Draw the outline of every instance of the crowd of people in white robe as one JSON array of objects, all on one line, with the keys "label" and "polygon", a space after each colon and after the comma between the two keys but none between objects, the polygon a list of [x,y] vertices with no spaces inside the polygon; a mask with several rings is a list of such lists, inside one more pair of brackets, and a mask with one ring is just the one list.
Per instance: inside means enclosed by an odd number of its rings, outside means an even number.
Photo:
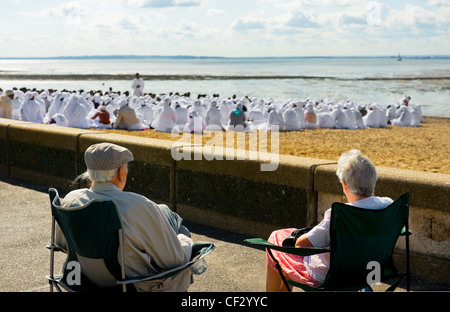
[{"label": "crowd of people in white robe", "polygon": [[[383,128],[389,125],[410,127],[419,126],[424,121],[420,105],[410,105],[410,97],[404,97],[397,103],[383,107],[376,103],[358,103],[351,100],[307,99],[303,100],[297,99],[283,101],[272,98],[235,98],[222,98],[218,95],[206,95],[195,98],[185,95],[174,94],[164,95],[147,94],[142,96],[131,95],[127,92],[76,92],[43,90],[39,92],[14,90],[13,119],[76,128],[106,128],[136,130],[151,129],[169,133],[173,131],[197,133],[207,130],[234,130],[239,129],[244,131],[263,130],[295,131],[305,129],[327,128],[332,129],[352,129]],[[99,118],[99,112],[107,114],[108,118]]]}]

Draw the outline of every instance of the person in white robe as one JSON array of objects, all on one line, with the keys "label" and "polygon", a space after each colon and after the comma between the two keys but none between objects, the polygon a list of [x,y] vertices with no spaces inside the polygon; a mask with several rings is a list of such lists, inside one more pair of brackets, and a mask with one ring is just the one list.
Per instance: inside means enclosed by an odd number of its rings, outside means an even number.
[{"label": "person in white robe", "polygon": [[425,122],[421,108],[421,105],[416,104],[415,106],[419,112],[420,116],[420,122],[423,123]]},{"label": "person in white robe", "polygon": [[367,113],[363,118],[364,123],[367,128],[379,128],[380,121],[379,120],[379,115],[376,109],[376,106],[372,104],[371,104],[368,109]]},{"label": "person in white robe", "polygon": [[128,98],[128,106],[136,111],[138,109],[141,107],[140,98],[142,98],[134,95],[133,95]]},{"label": "person in white robe", "polygon": [[415,105],[414,104],[411,108],[410,113],[411,111],[411,126],[414,127],[419,127],[421,122],[422,116],[420,109]]},{"label": "person in white robe", "polygon": [[299,102],[294,102],[293,107],[294,105],[294,109],[296,112],[298,117],[299,123],[299,128],[302,129],[304,128],[304,113],[303,104]]},{"label": "person in white robe", "polygon": [[391,124],[391,121],[396,118],[396,109],[395,105],[390,104],[387,106],[386,115],[387,123],[390,124]]},{"label": "person in white robe", "polygon": [[53,115],[48,122],[51,125],[64,127],[68,127],[68,121],[64,114],[58,113],[57,113]]},{"label": "person in white robe", "polygon": [[5,93],[0,96],[0,118],[13,119],[13,100],[15,95],[13,90],[6,90]]},{"label": "person in white robe", "polygon": [[213,100],[210,105],[207,111],[206,112],[205,125],[206,129],[215,130],[222,130],[223,128],[221,122],[221,115],[220,111],[217,106],[217,101]]},{"label": "person in white robe", "polygon": [[317,124],[319,128],[322,128],[331,129],[335,128],[335,120],[332,116],[330,112],[326,111],[322,111],[324,112],[319,112],[319,114],[317,116]]},{"label": "person in white robe", "polygon": [[292,108],[288,108],[284,111],[282,116],[284,121],[284,128],[282,128],[286,131],[296,131],[300,129],[300,123],[298,115],[293,106]]},{"label": "person in white robe", "polygon": [[410,127],[411,125],[412,117],[411,119],[411,114],[407,106],[403,105],[397,110],[397,115],[399,115],[399,117],[391,121],[391,125],[396,126]]},{"label": "person in white robe", "polygon": [[25,96],[24,102],[22,104],[20,110],[21,116],[21,120],[26,121],[37,123],[43,123],[43,118],[40,104],[39,103],[35,101],[36,95],[37,97],[37,92],[28,92]]},{"label": "person in white robe", "polygon": [[144,94],[144,83],[145,85],[143,78],[141,78],[139,73],[136,73],[136,74],[131,86],[132,90],[133,90],[132,95],[137,96],[143,96]]},{"label": "person in white robe", "polygon": [[38,95],[38,102],[40,102],[41,106],[42,115],[45,116],[48,110],[51,103],[49,99],[49,91],[47,90],[45,90]]},{"label": "person in white robe", "polygon": [[176,102],[175,107],[175,109],[174,107],[177,117],[177,123],[175,123],[179,126],[184,127],[184,126],[188,121],[188,109],[178,102]]},{"label": "person in white robe", "polygon": [[335,116],[336,125],[336,129],[349,129],[347,128],[349,124],[349,123],[347,119],[347,115],[345,113],[344,115],[343,109],[339,106],[335,105],[337,106],[333,107],[333,114],[331,114]]},{"label": "person in white robe", "polygon": [[408,106],[409,102],[410,102],[411,98],[410,96],[406,96],[402,98],[398,101],[398,104]]},{"label": "person in white robe", "polygon": [[195,100],[192,107],[191,106],[191,110],[193,110],[197,111],[198,115],[204,119],[206,118],[206,110],[204,106],[202,104],[201,100],[197,99],[198,100]]},{"label": "person in white robe", "polygon": [[416,126],[420,126],[420,123],[424,123],[424,120],[421,108],[421,106],[417,104],[411,106],[411,112],[413,116],[413,119],[412,124]]},{"label": "person in white robe", "polygon": [[367,129],[366,125],[364,124],[363,117],[361,113],[357,108],[356,106],[352,106],[351,109],[355,122],[356,127],[359,129]]},{"label": "person in white robe", "polygon": [[21,114],[20,109],[24,98],[24,94],[22,91],[18,90],[17,90],[15,91],[14,92],[14,97],[12,100],[12,107],[13,111],[12,113],[13,117],[11,117],[15,120],[21,120]]},{"label": "person in white robe", "polygon": [[380,105],[376,103],[374,106],[374,108],[376,112],[378,115],[378,127],[381,128],[386,128],[387,126],[387,121],[386,112]]},{"label": "person in white robe", "polygon": [[263,111],[258,104],[249,110],[247,118],[251,123],[252,128],[256,129],[260,127],[266,123],[267,121],[266,117],[264,115]]},{"label": "person in white robe", "polygon": [[153,108],[149,105],[144,102],[145,103],[141,103],[141,106],[136,110],[136,114],[143,124],[147,125],[151,125],[152,122],[154,118],[154,115]]},{"label": "person in white robe", "polygon": [[44,122],[48,122],[55,114],[63,114],[65,105],[66,105],[65,98],[63,93],[57,92],[49,108],[47,113],[44,118]]},{"label": "person in white robe", "polygon": [[218,107],[221,113],[221,124],[224,125],[228,125],[229,120],[230,112],[234,109],[230,101],[224,99],[219,102],[219,107]]},{"label": "person in white robe", "polygon": [[353,130],[357,129],[357,127],[355,121],[353,112],[351,110],[348,105],[344,105],[342,111],[342,112],[345,117],[345,128],[343,129],[348,129]]},{"label": "person in white robe", "polygon": [[171,101],[168,97],[163,100],[163,103],[162,108],[160,111],[153,121],[151,125],[151,127],[157,131],[162,132],[170,133],[174,127],[175,126],[177,125],[177,113],[170,105]]},{"label": "person in white robe", "polygon": [[285,122],[283,119],[283,117],[274,104],[268,109],[268,113],[267,126],[266,124],[265,130],[270,131],[283,131],[285,127]]},{"label": "person in white robe", "polygon": [[317,119],[317,114],[315,113],[313,105],[311,103],[307,103],[305,107],[304,119],[304,123],[305,129],[314,129],[318,128]]},{"label": "person in white robe", "polygon": [[81,128],[86,129],[96,125],[92,124],[91,126],[87,113],[85,106],[79,101],[79,96],[75,94],[72,94],[69,99],[67,104],[64,110],[64,114],[68,121],[68,127]]},{"label": "person in white robe", "polygon": [[[90,118],[87,120],[91,121],[90,117],[94,116],[97,112],[97,110],[94,103],[83,96],[82,95],[78,95],[78,100],[79,102],[84,108],[87,113],[88,118]],[[103,101],[101,105],[102,106],[104,106]]]},{"label": "person in white robe", "polygon": [[193,110],[194,111],[190,111],[188,117],[188,121],[185,125],[183,131],[188,133],[201,134],[202,134],[205,129],[206,124],[202,117],[199,115],[197,111]]}]

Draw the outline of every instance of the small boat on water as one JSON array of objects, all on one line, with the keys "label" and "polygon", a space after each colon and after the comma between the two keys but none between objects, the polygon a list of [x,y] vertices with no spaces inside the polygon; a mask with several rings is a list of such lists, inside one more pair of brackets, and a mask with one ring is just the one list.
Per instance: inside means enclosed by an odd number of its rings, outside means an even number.
[{"label": "small boat on water", "polygon": [[401,58],[400,54],[398,54],[397,59],[397,61],[402,61],[402,56]]}]

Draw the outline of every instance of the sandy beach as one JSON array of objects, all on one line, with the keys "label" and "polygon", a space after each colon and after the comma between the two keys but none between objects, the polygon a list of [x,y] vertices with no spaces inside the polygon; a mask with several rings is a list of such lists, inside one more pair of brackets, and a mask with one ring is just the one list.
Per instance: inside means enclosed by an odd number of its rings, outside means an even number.
[{"label": "sandy beach", "polygon": [[[358,130],[320,129],[279,133],[279,154],[330,160],[335,162],[342,153],[351,149],[358,149],[372,160],[376,166],[380,166],[414,170],[437,173],[450,174],[450,118],[424,117],[425,121],[420,127],[399,127],[389,126],[385,128],[378,128]],[[180,140],[181,136],[174,136],[169,133],[163,133],[152,130],[137,131],[115,130],[97,130],[104,132],[117,133],[136,136],[175,141]],[[206,135],[202,138],[203,144],[211,140],[212,135]],[[246,139],[246,149],[248,149],[248,133]]]}]

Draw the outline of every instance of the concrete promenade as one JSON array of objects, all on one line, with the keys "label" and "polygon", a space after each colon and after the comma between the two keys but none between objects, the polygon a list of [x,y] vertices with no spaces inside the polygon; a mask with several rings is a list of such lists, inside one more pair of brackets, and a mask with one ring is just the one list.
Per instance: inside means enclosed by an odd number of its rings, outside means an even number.
[{"label": "concrete promenade", "polygon": [[[35,184],[4,177],[0,178],[0,292],[49,292],[49,287],[45,277],[49,272],[49,251],[44,247],[49,243],[51,218],[47,189]],[[214,242],[217,248],[213,253],[207,256],[208,269],[203,275],[195,276],[195,282],[188,291],[193,292],[263,292],[265,287],[265,254],[263,250],[252,247],[242,241],[248,237],[205,226],[187,223],[195,241],[205,241]],[[417,278],[412,271],[411,287],[413,291],[450,291],[450,286],[430,282]],[[56,273],[59,273],[64,257],[57,257]],[[386,285],[375,286],[376,291],[385,289]],[[397,291],[405,291],[403,282]]]}]

